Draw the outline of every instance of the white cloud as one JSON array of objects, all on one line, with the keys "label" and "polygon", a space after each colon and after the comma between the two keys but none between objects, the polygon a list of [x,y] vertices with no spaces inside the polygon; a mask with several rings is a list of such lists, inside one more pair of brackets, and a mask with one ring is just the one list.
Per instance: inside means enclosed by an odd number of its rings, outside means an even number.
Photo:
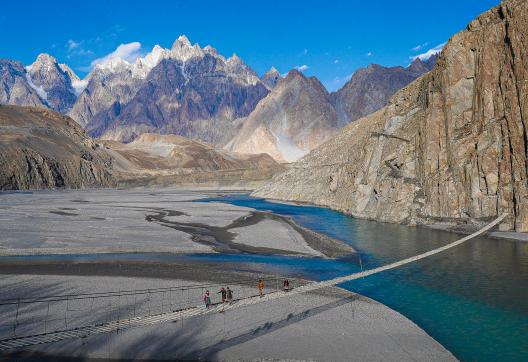
[{"label": "white cloud", "polygon": [[368,57],[370,57],[374,54],[373,53],[369,51],[370,52],[366,53],[367,58]]},{"label": "white cloud", "polygon": [[93,51],[89,50],[90,49],[85,49],[84,45],[84,41],[76,41],[72,39],[71,39],[69,40],[68,40],[65,46],[67,49],[68,55],[67,53],[67,58],[69,59],[73,56],[90,56],[94,54]]},{"label": "white cloud", "polygon": [[426,42],[422,44],[419,44],[411,49],[413,51],[418,51],[429,45],[429,42]]},{"label": "white cloud", "polygon": [[340,63],[339,62],[338,58],[337,60],[336,58],[333,63],[336,64]]},{"label": "white cloud", "polygon": [[103,57],[98,58],[94,60],[90,63],[90,67],[94,67],[99,64],[104,64],[109,63],[113,61],[118,61],[123,60],[129,63],[135,62],[134,61],[143,55],[141,49],[141,43],[137,42],[133,42],[125,44],[121,44],[112,52]]},{"label": "white cloud", "polygon": [[430,58],[432,56],[441,52],[446,43],[446,42],[443,43],[438,45],[433,48],[430,49],[425,52],[414,56],[410,56],[409,58],[413,60],[418,59],[422,60],[426,60]]},{"label": "white cloud", "polygon": [[309,69],[309,66],[305,64],[305,65],[296,66],[295,69],[296,69],[302,72],[307,71],[305,70]]},{"label": "white cloud", "polygon": [[67,47],[70,51],[75,49],[79,47],[80,46],[80,42],[77,42],[71,39],[70,38],[67,42]]},{"label": "white cloud", "polygon": [[306,47],[303,51],[303,54],[307,55],[306,54],[308,53],[308,49]]}]

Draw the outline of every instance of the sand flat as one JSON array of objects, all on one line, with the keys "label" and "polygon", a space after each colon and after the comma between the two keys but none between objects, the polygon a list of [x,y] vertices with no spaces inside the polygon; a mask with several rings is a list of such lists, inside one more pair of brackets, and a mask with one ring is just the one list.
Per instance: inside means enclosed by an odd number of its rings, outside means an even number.
[{"label": "sand flat", "polygon": [[[413,323],[398,313],[374,301],[338,288],[330,288],[321,292],[295,296],[267,303],[229,311],[225,313],[192,318],[176,323],[162,323],[151,326],[93,336],[80,340],[64,341],[27,348],[24,352],[97,358],[144,358],[157,359],[250,360],[277,359],[348,361],[383,360],[412,361],[420,360],[437,361],[456,360],[449,352]],[[35,294],[48,290],[52,292],[82,292],[137,289],[151,287],[191,285],[198,283],[188,280],[166,280],[146,278],[17,275],[0,278],[0,287],[7,292],[5,296],[14,295],[23,290]],[[189,298],[185,293],[170,295],[173,303],[197,302],[202,291],[198,289],[197,293]],[[231,285],[236,296],[247,295],[255,292],[254,288],[242,285]],[[138,304],[137,310],[146,313],[145,301]],[[159,308],[163,304],[159,300],[151,303]],[[79,304],[71,309],[83,310]],[[166,295],[165,308],[169,305]],[[126,305],[122,298],[120,306]],[[55,310],[60,315],[60,306]]]},{"label": "sand flat", "polygon": [[275,220],[266,219],[254,225],[232,229],[230,230],[238,235],[234,238],[234,242],[256,247],[270,248],[316,256],[322,256],[322,254],[309,246],[306,242],[302,235],[295,230],[288,224],[284,222]]},{"label": "sand flat", "polygon": [[247,252],[253,253],[309,255],[315,256],[354,252],[352,248],[345,244],[333,241],[327,237],[292,227],[292,222],[276,215],[257,213],[254,209],[216,202],[210,203],[194,202],[207,196],[205,192],[165,189],[152,189],[143,188],[124,190],[76,190],[42,191],[23,193],[0,193],[0,255],[66,254],[151,252],[162,253]]}]

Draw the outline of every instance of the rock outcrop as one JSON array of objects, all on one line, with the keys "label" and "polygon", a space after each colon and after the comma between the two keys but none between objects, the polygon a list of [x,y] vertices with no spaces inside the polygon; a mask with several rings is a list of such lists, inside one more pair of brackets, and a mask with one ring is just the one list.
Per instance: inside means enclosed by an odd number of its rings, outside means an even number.
[{"label": "rock outcrop", "polygon": [[341,127],[349,123],[374,112],[387,105],[394,93],[433,68],[438,56],[434,55],[425,61],[423,61],[417,58],[406,68],[400,66],[388,67],[372,64],[365,68],[361,68],[356,71],[348,82],[339,90],[331,94],[331,100],[337,112]]},{"label": "rock outcrop", "polygon": [[255,195],[278,199],[305,201],[332,207],[359,217],[410,224],[450,221],[460,223],[475,223],[484,222],[506,212],[509,217],[500,225],[500,229],[528,232],[528,180],[527,176],[528,80],[528,2],[523,0],[506,0],[496,7],[486,12],[470,23],[466,29],[451,38],[439,57],[434,69],[394,95],[389,105],[375,113],[349,125],[337,135],[295,164],[285,173],[275,176],[272,182],[256,191]]},{"label": "rock outcrop", "polygon": [[33,84],[28,76],[24,67],[20,62],[4,59],[0,59],[0,104],[23,105],[28,106],[47,107],[47,104],[44,98],[46,93],[40,88]]},{"label": "rock outcrop", "polygon": [[91,139],[86,135],[84,130],[74,121],[70,118],[46,109],[31,107],[24,107],[0,105],[0,190],[39,189],[61,187],[75,188],[107,186],[112,184],[113,180],[110,172],[112,163],[111,158]]},{"label": "rock outcrop", "polygon": [[68,72],[64,70],[58,63],[56,59],[48,54],[43,53],[38,56],[35,62],[30,65],[26,68],[28,77],[33,84],[42,90],[47,104],[51,109],[61,113],[65,113],[70,110],[77,98],[72,83],[70,76],[79,79],[68,66]]},{"label": "rock outcrop", "polygon": [[269,71],[264,74],[261,78],[262,83],[270,90],[272,90],[276,85],[281,78],[282,78],[279,72],[273,67],[271,67]]},{"label": "rock outcrop", "polygon": [[225,147],[229,150],[241,153],[267,153],[280,162],[294,162],[322,143],[337,131],[338,127],[337,115],[330,101],[329,94],[321,83],[314,77],[306,77],[297,70],[291,70],[285,78],[280,80],[267,97],[260,101],[253,112],[246,119],[240,120],[240,129],[236,135]]}]

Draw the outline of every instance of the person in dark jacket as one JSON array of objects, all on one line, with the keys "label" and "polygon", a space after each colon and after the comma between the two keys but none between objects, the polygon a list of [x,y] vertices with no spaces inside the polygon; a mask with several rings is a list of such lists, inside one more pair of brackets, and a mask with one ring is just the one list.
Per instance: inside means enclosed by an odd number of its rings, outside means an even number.
[{"label": "person in dark jacket", "polygon": [[290,284],[288,279],[285,279],[283,283],[283,290],[285,291],[289,291],[290,289]]},{"label": "person in dark jacket", "polygon": [[227,286],[226,294],[227,302],[230,303],[232,302],[233,298],[233,291],[228,287]]},{"label": "person in dark jacket", "polygon": [[223,286],[220,291],[216,294],[221,294],[222,302],[223,303],[227,302],[226,301],[227,292],[225,288]]}]

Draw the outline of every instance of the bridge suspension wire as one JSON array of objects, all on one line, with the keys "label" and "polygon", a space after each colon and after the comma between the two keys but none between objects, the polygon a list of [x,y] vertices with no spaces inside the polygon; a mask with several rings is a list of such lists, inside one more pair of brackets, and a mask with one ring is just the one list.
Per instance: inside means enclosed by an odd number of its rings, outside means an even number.
[{"label": "bridge suspension wire", "polygon": [[[144,289],[139,289],[118,291],[114,291],[90,293],[72,294],[52,295],[39,297],[0,299],[0,306],[40,303],[56,302],[69,300],[70,301],[74,300],[126,296],[151,294],[162,293],[169,291],[178,291],[183,290],[187,291],[208,288],[212,288],[224,285],[235,284],[243,282],[254,282],[254,278],[246,277],[227,281],[220,283],[196,284],[170,287],[164,287]],[[274,281],[275,277],[264,277],[261,279],[268,281]]]},{"label": "bridge suspension wire", "polygon": [[0,340],[0,351],[5,351],[35,345],[54,342],[68,339],[83,338],[92,335],[131,328],[142,327],[164,322],[173,322],[187,318],[226,311],[305,293],[351,281],[403,266],[442,252],[457,246],[488,231],[501,222],[508,214],[504,214],[474,233],[439,248],[408,258],[376,268],[320,282],[313,282],[288,291],[278,291],[266,294],[262,297],[258,296],[241,299],[229,304],[225,303],[216,305],[208,309],[203,306],[192,307],[166,313],[131,318],[124,320],[117,320],[105,323],[66,330]]}]

